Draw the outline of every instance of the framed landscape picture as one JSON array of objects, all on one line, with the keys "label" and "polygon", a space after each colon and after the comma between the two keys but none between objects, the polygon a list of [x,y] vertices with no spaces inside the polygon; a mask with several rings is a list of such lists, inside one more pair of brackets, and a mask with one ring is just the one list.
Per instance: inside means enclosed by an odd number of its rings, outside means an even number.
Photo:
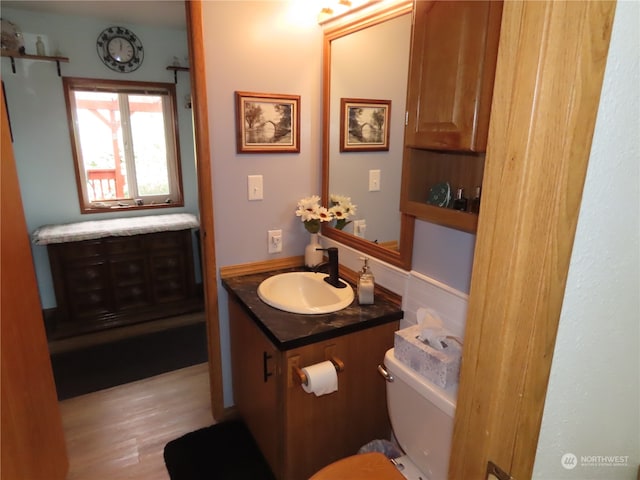
[{"label": "framed landscape picture", "polygon": [[294,153],[300,151],[299,141],[300,135],[299,129],[300,117],[299,113],[300,103],[300,96],[292,95],[265,94],[235,91],[236,101],[236,129],[237,153]]},{"label": "framed landscape picture", "polygon": [[340,136],[340,152],[359,151],[389,151],[389,121],[391,109],[391,100],[384,100],[341,98]]}]

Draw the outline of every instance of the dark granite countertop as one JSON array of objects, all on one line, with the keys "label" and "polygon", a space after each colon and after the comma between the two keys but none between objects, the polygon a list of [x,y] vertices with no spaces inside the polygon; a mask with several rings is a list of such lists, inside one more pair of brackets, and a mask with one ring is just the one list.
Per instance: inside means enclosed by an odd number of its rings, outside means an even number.
[{"label": "dark granite countertop", "polygon": [[359,305],[356,297],[350,306],[337,312],[328,314],[305,315],[286,312],[272,307],[263,302],[257,295],[257,288],[262,281],[275,274],[293,271],[298,271],[302,269],[285,269],[275,271],[223,278],[222,283],[231,296],[235,297],[250,316],[279,350],[284,351],[336,337],[349,333],[398,320],[403,319],[403,311],[396,305],[377,296],[373,305]]}]

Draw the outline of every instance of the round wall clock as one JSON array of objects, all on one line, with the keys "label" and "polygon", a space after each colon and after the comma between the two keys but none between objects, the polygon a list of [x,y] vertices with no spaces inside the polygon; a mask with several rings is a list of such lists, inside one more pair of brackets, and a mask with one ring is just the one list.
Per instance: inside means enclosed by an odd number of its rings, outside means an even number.
[{"label": "round wall clock", "polygon": [[112,26],[101,32],[96,41],[97,51],[98,55],[106,66],[115,71],[125,73],[131,72],[139,68],[142,63],[144,56],[144,50],[141,42],[135,34],[126,28],[117,26]]}]

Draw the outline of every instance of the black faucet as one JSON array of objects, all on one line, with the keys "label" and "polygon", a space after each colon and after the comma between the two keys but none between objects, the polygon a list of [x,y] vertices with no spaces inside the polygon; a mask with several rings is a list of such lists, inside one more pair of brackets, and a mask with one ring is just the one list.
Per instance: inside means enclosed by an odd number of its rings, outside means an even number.
[{"label": "black faucet", "polygon": [[328,256],[329,258],[328,262],[323,263],[315,267],[314,271],[319,271],[319,269],[325,266],[328,266],[328,276],[324,278],[324,281],[337,288],[345,288],[346,284],[339,279],[339,275],[338,248],[334,247],[330,247],[328,248],[316,248],[317,251],[324,251],[328,252]]}]

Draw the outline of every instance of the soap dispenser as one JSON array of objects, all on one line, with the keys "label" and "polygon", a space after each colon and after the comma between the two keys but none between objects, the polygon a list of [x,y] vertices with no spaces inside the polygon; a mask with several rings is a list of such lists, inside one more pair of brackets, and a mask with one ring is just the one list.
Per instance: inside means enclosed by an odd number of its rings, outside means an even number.
[{"label": "soap dispenser", "polygon": [[364,262],[363,267],[359,274],[357,289],[358,297],[358,301],[360,305],[368,305],[374,303],[374,294],[375,280],[368,264],[369,258],[361,258]]}]

